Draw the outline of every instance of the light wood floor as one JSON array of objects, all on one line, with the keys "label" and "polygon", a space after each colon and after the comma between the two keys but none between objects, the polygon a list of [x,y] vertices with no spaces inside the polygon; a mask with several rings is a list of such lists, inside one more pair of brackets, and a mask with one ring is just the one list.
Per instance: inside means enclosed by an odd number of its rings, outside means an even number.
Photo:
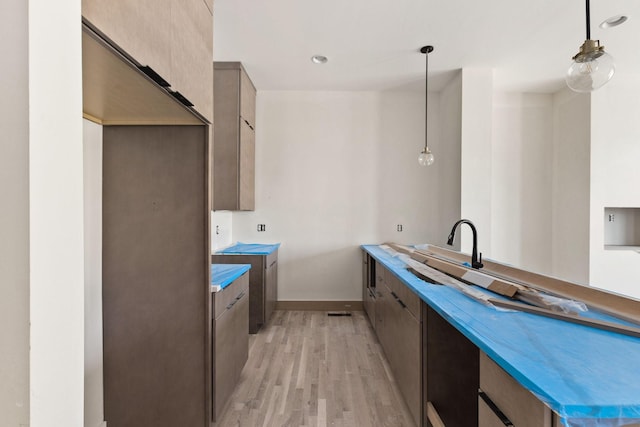
[{"label": "light wood floor", "polygon": [[359,427],[378,426],[401,426],[414,427],[413,421],[392,377],[386,359],[364,312],[354,311],[351,317],[327,316],[327,312],[301,311],[275,311],[269,323],[256,335],[250,337],[249,359],[242,373],[242,377],[216,427],[235,426],[249,427],[264,426],[355,426]]}]

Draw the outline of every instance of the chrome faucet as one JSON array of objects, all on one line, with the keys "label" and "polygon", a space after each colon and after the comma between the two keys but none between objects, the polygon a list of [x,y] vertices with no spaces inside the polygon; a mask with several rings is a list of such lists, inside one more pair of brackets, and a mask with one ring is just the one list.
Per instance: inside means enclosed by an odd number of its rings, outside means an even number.
[{"label": "chrome faucet", "polygon": [[483,267],[482,258],[481,252],[478,258],[477,241],[477,231],[473,223],[469,220],[465,219],[461,219],[455,223],[448,237],[447,244],[452,246],[455,236],[456,230],[459,225],[464,223],[469,225],[472,231],[473,237],[473,246],[471,258],[471,266],[475,269],[479,269]]}]

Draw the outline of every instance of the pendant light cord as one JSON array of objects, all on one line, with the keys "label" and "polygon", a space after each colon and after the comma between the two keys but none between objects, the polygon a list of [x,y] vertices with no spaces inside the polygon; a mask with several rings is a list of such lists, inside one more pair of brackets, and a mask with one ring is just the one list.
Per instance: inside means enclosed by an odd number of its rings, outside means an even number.
[{"label": "pendant light cord", "polygon": [[426,63],[425,72],[425,150],[429,149],[428,148],[428,138],[427,134],[428,128],[428,58],[429,54],[428,50],[425,54],[426,58],[425,65]]},{"label": "pendant light cord", "polygon": [[590,0],[586,0],[586,39],[589,40],[591,39],[590,24]]}]

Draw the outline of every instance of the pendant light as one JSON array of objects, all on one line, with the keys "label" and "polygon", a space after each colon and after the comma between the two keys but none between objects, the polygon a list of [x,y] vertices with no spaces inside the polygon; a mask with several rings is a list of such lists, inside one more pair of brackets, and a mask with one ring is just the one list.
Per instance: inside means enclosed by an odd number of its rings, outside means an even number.
[{"label": "pendant light", "polygon": [[428,128],[427,123],[428,125],[428,54],[434,50],[433,46],[428,45],[421,48],[420,51],[421,53],[425,54],[426,61],[425,82],[425,144],[424,148],[418,157],[418,161],[421,166],[429,166],[433,164],[435,159],[428,146],[428,139],[427,132]]},{"label": "pendant light", "polygon": [[589,92],[598,89],[608,82],[613,76],[615,72],[614,62],[612,57],[604,51],[604,46],[601,46],[599,40],[591,40],[590,27],[590,0],[586,0],[586,39],[580,48],[579,52],[572,58],[574,61],[568,71],[565,78],[569,88],[577,92]]}]

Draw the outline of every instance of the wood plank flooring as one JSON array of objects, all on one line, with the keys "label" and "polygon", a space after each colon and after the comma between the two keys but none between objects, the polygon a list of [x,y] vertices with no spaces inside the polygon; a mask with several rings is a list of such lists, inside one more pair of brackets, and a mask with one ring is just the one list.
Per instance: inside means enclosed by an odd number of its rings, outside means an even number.
[{"label": "wood plank flooring", "polygon": [[258,334],[250,336],[249,360],[243,370],[241,379],[215,427],[239,426],[243,427],[272,426],[312,426],[365,427],[370,426],[415,427],[410,414],[395,384],[386,359],[364,312],[354,310],[351,317],[327,316],[327,312],[311,311],[275,311],[268,325],[264,326]]}]

